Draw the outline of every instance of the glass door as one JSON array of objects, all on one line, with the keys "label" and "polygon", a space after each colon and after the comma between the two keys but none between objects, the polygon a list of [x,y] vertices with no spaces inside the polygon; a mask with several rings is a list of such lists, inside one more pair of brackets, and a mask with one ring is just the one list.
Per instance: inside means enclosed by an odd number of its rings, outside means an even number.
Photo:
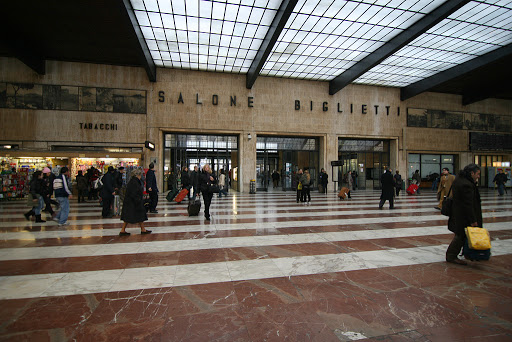
[{"label": "glass door", "polygon": [[256,171],[256,191],[268,191],[268,187],[270,180],[269,169],[268,152],[257,152]]}]

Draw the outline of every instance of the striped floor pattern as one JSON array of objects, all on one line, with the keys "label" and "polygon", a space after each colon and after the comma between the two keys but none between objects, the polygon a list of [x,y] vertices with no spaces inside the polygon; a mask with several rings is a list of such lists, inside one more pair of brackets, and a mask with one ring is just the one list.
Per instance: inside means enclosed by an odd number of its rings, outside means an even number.
[{"label": "striped floor pattern", "polygon": [[492,190],[482,190],[484,225],[491,233],[493,245],[491,261],[460,266],[444,262],[445,251],[453,235],[446,228],[447,219],[433,208],[437,203],[434,192],[426,190],[418,196],[398,196],[394,210],[378,210],[379,191],[354,191],[351,200],[339,201],[334,193],[325,194],[312,193],[312,201],[306,204],[296,203],[294,192],[276,192],[249,194],[230,193],[227,198],[214,198],[211,208],[212,220],[206,222],[203,217],[188,217],[185,204],[168,203],[161,196],[157,214],[151,214],[145,226],[154,233],[141,236],[139,228],[128,228],[132,236],[118,237],[121,224],[119,218],[103,219],[97,202],[79,203],[72,199],[68,226],[60,227],[51,220],[42,224],[26,221],[22,214],[27,209],[22,201],[0,202],[0,339],[7,341],[379,341],[512,341],[512,195],[499,196]]}]

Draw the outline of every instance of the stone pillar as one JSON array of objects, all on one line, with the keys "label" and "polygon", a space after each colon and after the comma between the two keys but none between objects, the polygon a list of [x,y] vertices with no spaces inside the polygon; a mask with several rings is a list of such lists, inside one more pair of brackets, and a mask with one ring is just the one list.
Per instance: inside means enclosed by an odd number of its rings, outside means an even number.
[{"label": "stone pillar", "polygon": [[240,184],[240,192],[249,192],[251,179],[256,179],[256,147],[257,137],[255,132],[246,132],[248,131],[242,133],[239,140],[240,144],[239,146],[240,156],[239,155],[240,164],[239,177],[241,177]]},{"label": "stone pillar", "polygon": [[332,172],[331,161],[335,161],[338,160],[338,136],[335,134],[327,134],[324,139],[325,139],[324,147],[325,153],[323,161],[324,166],[320,166],[325,168],[327,174],[328,174],[329,178],[328,191],[335,191],[334,187],[333,176]]}]

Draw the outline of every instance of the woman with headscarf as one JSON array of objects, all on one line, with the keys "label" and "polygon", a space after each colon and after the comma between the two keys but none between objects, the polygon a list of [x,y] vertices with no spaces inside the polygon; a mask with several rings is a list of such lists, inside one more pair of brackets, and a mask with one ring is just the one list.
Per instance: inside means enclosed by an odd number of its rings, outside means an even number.
[{"label": "woman with headscarf", "polygon": [[141,230],[141,234],[149,234],[153,231],[145,229],[144,222],[148,219],[147,217],[146,210],[143,203],[143,188],[144,186],[141,180],[143,171],[140,169],[136,169],[131,172],[131,177],[127,185],[126,191],[122,208],[121,216],[121,220],[124,221],[122,228],[118,236],[128,236],[131,234],[125,231],[128,224],[139,224]]}]

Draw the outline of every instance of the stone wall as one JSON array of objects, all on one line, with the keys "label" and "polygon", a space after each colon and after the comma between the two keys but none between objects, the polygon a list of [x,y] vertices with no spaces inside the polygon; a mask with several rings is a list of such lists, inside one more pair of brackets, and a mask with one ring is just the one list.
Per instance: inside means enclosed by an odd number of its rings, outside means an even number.
[{"label": "stone wall", "polygon": [[[145,139],[157,143],[156,151],[144,151],[144,165],[155,158],[163,160],[163,132],[231,134],[239,136],[241,191],[248,191],[249,180],[255,178],[257,134],[318,137],[320,141],[320,166],[331,172],[330,162],[338,158],[338,137],[392,139],[391,165],[405,173],[408,153],[433,152],[458,154],[461,163],[472,159],[468,148],[468,131],[406,127],[407,107],[512,115],[512,101],[490,99],[467,106],[461,106],[461,96],[432,93],[424,93],[401,103],[399,89],[395,88],[358,85],[350,85],[334,95],[328,95],[328,82],[322,82],[266,77],[258,77],[252,89],[245,89],[245,75],[171,69],[157,69],[157,83],[150,83],[143,68],[47,61],[47,74],[43,76],[37,74],[16,59],[0,57],[0,81],[134,89],[147,91],[147,114],[131,114],[51,110],[13,109],[0,109],[0,133],[6,142],[19,143],[34,151],[47,149],[54,142],[64,142],[70,144],[112,144],[120,146],[143,146]],[[117,124],[117,130],[81,130],[78,125],[83,122]]]}]

